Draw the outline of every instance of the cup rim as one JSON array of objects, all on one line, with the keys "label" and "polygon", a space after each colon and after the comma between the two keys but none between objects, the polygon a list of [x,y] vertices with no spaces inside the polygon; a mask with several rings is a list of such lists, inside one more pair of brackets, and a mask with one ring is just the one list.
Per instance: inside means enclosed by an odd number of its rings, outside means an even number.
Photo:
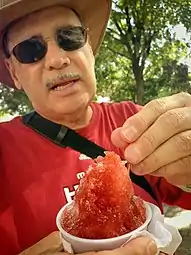
[{"label": "cup rim", "polygon": [[67,237],[68,240],[71,240],[83,243],[89,244],[93,242],[94,244],[98,243],[97,244],[116,242],[119,241],[124,238],[125,239],[142,230],[148,225],[151,220],[152,216],[152,211],[150,205],[145,201],[143,201],[145,206],[146,210],[147,219],[146,220],[141,226],[134,230],[130,232],[120,236],[110,238],[100,239],[95,239],[81,238],[70,234],[63,229],[60,222],[61,220],[62,214],[66,207],[70,205],[70,204],[74,202],[72,201],[63,206],[59,211],[56,217],[56,223],[57,227],[60,232],[62,237]]}]

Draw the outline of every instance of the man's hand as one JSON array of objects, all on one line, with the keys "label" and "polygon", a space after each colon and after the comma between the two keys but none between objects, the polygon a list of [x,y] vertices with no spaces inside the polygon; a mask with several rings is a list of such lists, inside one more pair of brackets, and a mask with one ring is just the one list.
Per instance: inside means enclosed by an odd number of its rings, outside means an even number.
[{"label": "man's hand", "polygon": [[41,240],[37,243],[30,247],[26,250],[19,254],[20,255],[57,255],[63,255],[63,253],[60,253],[63,251],[63,247],[62,243],[60,239],[59,232],[57,231],[55,232],[54,232],[49,235]]},{"label": "man's hand", "polygon": [[[157,249],[156,245],[150,238],[146,237],[141,237],[128,242],[127,244],[120,248],[113,250],[109,251],[91,252],[84,253],[78,255],[156,255],[157,251]],[[36,244],[19,254],[20,255],[70,255],[70,254],[62,252],[63,249],[58,232],[54,232],[48,236],[40,241]]]},{"label": "man's hand", "polygon": [[[155,255],[157,254],[157,248],[155,242],[150,239],[151,238],[144,237],[140,237],[135,239],[134,239],[122,247],[111,251],[101,251],[94,254],[94,253],[89,255]],[[86,255],[86,254],[84,254],[82,255]],[[88,255],[90,254],[87,254]]]},{"label": "man's hand", "polygon": [[152,174],[150,175],[165,177],[167,181],[175,185],[184,185],[191,184],[191,96],[187,93],[182,93],[164,98],[153,100],[143,107],[138,113],[127,120],[122,127],[115,130],[112,134],[112,140],[115,145],[124,149],[125,159],[132,164],[132,171],[139,175]]}]

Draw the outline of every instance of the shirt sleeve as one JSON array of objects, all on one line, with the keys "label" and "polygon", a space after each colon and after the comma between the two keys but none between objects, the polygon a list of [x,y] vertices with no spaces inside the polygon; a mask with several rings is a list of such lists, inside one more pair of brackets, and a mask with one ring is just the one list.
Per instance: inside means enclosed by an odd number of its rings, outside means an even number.
[{"label": "shirt sleeve", "polygon": [[173,206],[178,206],[182,208],[187,210],[191,210],[191,193],[183,191],[183,190],[167,182],[164,178],[160,178],[160,180],[158,183],[158,190],[162,199],[163,203]]}]

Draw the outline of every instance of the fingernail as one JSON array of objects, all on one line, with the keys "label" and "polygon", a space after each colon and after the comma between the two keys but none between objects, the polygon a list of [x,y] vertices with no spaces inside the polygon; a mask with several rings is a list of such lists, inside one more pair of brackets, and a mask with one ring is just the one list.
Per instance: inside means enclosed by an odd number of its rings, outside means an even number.
[{"label": "fingernail", "polygon": [[151,243],[150,241],[147,247],[147,251],[146,255],[153,255],[157,254],[157,248],[156,244],[152,239]]},{"label": "fingernail", "polygon": [[144,166],[141,162],[140,164],[134,165],[133,164],[132,170],[134,173],[139,175],[140,174],[144,171]]},{"label": "fingernail", "polygon": [[129,145],[125,150],[125,159],[131,163],[134,164],[136,164],[141,161],[141,154],[139,150],[134,146]]},{"label": "fingernail", "polygon": [[134,140],[136,137],[137,131],[133,126],[130,126],[122,128],[121,132],[122,132],[123,137],[128,141],[130,142]]}]

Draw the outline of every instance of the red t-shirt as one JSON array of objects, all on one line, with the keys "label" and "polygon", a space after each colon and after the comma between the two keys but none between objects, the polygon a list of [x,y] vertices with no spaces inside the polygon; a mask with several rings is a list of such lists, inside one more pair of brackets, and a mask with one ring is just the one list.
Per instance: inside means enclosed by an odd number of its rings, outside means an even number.
[{"label": "red t-shirt", "polygon": [[[20,117],[16,117],[12,121],[0,124],[0,254],[7,255],[15,255],[34,244],[47,235],[56,230],[55,218],[58,211],[65,203],[71,201],[79,182],[92,160],[86,159],[78,152],[74,151],[69,148],[62,148],[54,144],[31,129],[23,124]],[[122,102],[124,103],[104,104],[92,103],[93,116],[90,124],[85,128],[79,130],[79,133],[108,150],[112,150],[123,156],[122,152],[113,146],[110,139],[111,133],[114,129],[122,125],[126,119],[137,112],[136,105],[130,102]],[[146,176],[154,191],[157,197],[158,201],[154,201],[150,195],[140,187],[134,185],[135,193],[140,196],[145,200],[157,204],[162,209],[162,201],[171,204],[175,204],[191,210],[191,194],[186,193],[171,185],[161,178]]]}]

